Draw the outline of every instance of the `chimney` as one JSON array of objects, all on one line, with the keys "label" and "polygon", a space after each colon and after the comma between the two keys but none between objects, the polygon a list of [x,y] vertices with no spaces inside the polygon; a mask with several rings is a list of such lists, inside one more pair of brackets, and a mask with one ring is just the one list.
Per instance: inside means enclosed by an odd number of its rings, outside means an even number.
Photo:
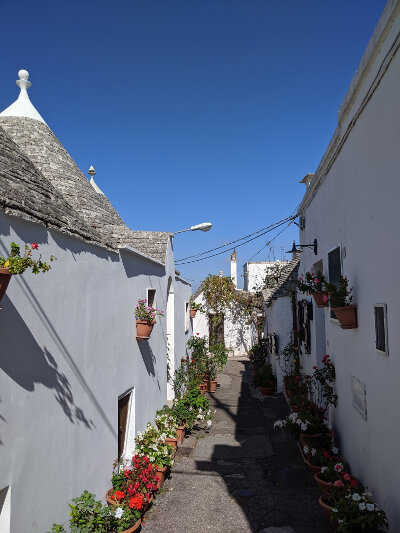
[{"label": "chimney", "polygon": [[219,277],[223,277],[223,272],[221,269],[219,272]]},{"label": "chimney", "polygon": [[231,256],[231,278],[233,282],[236,289],[237,289],[237,264],[236,255],[237,257],[236,251],[234,251]]}]

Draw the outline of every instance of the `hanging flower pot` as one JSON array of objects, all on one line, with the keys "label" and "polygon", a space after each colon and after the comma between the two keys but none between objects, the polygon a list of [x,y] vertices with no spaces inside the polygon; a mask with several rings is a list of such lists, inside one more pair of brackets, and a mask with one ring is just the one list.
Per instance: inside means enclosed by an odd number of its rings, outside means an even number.
[{"label": "hanging flower pot", "polygon": [[137,330],[137,337],[136,335],[137,340],[146,340],[150,338],[151,333],[154,326],[155,322],[143,320],[136,320]]},{"label": "hanging flower pot", "polygon": [[316,303],[317,307],[320,308],[328,307],[328,295],[327,291],[317,291],[312,293],[313,298]]},{"label": "hanging flower pot", "polygon": [[353,329],[358,327],[357,320],[357,305],[348,305],[341,307],[332,307],[332,310],[337,318],[339,322],[342,329]]},{"label": "hanging flower pot", "polygon": [[192,319],[196,316],[197,312],[197,309],[190,309],[190,318],[192,318]]},{"label": "hanging flower pot", "polygon": [[0,302],[6,291],[12,275],[10,273],[8,268],[0,268]]}]

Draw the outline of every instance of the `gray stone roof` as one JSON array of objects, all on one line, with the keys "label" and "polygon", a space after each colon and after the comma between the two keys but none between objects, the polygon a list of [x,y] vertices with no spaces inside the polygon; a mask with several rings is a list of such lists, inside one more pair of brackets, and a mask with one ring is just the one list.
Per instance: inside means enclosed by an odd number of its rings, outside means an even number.
[{"label": "gray stone roof", "polygon": [[[0,116],[0,125],[23,153],[31,162],[64,201],[64,205],[68,204],[80,219],[84,226],[94,231],[102,245],[116,249],[120,246],[128,245],[133,247],[139,251],[164,263],[166,259],[166,250],[170,233],[166,232],[135,231],[128,228],[106,196],[97,192],[47,125],[43,122],[31,118],[10,116]],[[44,222],[50,223],[51,216],[48,210],[42,216]],[[19,207],[22,214],[24,203]],[[64,214],[68,213],[67,209]]]},{"label": "gray stone roof", "polygon": [[298,276],[298,271],[300,260],[299,254],[294,254],[292,259],[283,269],[277,285],[273,288],[264,289],[262,292],[264,303],[269,307],[274,299],[275,300],[280,297],[288,295],[290,291],[296,290],[296,283]]},{"label": "gray stone roof", "polygon": [[63,197],[25,155],[21,151],[0,126],[0,206],[7,213],[40,223],[50,227],[53,227],[97,244],[101,244],[101,237],[96,231],[86,224],[83,220],[72,208]]}]

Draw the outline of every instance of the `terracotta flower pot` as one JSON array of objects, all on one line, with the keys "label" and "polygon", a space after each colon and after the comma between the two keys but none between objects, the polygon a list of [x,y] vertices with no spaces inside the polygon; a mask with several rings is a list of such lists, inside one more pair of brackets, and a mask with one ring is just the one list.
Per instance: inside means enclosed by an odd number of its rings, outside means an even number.
[{"label": "terracotta flower pot", "polygon": [[328,295],[327,291],[317,291],[312,293],[312,295],[316,304],[318,308],[321,308],[328,307]]},{"label": "terracotta flower pot", "polygon": [[320,466],[316,466],[310,463],[308,459],[306,457],[305,462],[306,464],[314,476],[315,478],[315,474],[316,474],[320,473],[321,469],[321,467]]},{"label": "terracotta flower pot", "polygon": [[324,511],[326,516],[333,526],[334,525],[336,528],[337,522],[338,521],[334,519],[332,515],[332,511],[333,507],[330,504],[331,502],[328,495],[325,493],[320,496],[319,500],[319,504],[320,504]]},{"label": "terracotta flower pot", "polygon": [[148,321],[142,320],[136,320],[137,330],[137,334],[136,339],[139,340],[145,340],[150,338],[151,333],[154,326],[155,322]]},{"label": "terracotta flower pot", "polygon": [[10,280],[12,275],[10,273],[8,268],[0,268],[0,302],[7,289]]},{"label": "terracotta flower pot", "polygon": [[190,318],[194,318],[196,316],[197,312],[197,310],[195,309],[190,309]]},{"label": "terracotta flower pot", "polygon": [[133,533],[135,531],[140,527],[142,519],[140,517],[137,522],[130,528],[121,532],[122,533]]},{"label": "terracotta flower pot", "polygon": [[302,447],[307,446],[313,448],[319,449],[322,447],[330,447],[326,445],[326,441],[329,440],[331,441],[333,438],[333,433],[334,432],[330,431],[325,433],[317,433],[313,434],[301,433],[299,435],[299,440]]},{"label": "terracotta flower pot", "polygon": [[342,329],[353,329],[358,327],[357,320],[357,305],[349,305],[347,306],[331,308],[337,318],[339,322]]},{"label": "terracotta flower pot", "polygon": [[207,383],[207,392],[211,393],[215,393],[216,392],[217,384],[217,380],[208,380]]},{"label": "terracotta flower pot", "polygon": [[155,474],[158,479],[157,486],[158,491],[162,486],[165,480],[167,469],[167,467],[165,466],[161,468],[157,466],[156,465],[156,470],[157,470],[156,474]]},{"label": "terracotta flower pot", "polygon": [[175,449],[177,448],[178,439],[176,438],[168,438],[165,440],[165,444],[169,444],[171,446]]},{"label": "terracotta flower pot", "polygon": [[318,472],[314,474],[314,478],[320,490],[324,493],[328,493],[330,490],[332,486],[332,482],[327,482],[320,478],[319,476],[319,472]]},{"label": "terracotta flower pot", "polygon": [[258,387],[258,390],[265,396],[270,396],[274,394],[276,390],[276,389],[275,385],[274,387],[270,386],[272,387]]},{"label": "terracotta flower pot", "polygon": [[185,436],[185,425],[179,425],[177,429],[178,442],[179,446],[183,441]]}]

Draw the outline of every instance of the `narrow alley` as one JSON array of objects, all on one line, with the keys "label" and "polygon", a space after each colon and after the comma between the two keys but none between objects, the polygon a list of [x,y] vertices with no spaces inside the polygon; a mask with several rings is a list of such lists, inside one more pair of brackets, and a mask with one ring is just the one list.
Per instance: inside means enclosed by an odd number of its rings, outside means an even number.
[{"label": "narrow alley", "polygon": [[323,533],[331,531],[318,502],[320,494],[311,474],[303,462],[294,437],[273,428],[274,421],[285,416],[289,410],[282,394],[265,397],[252,387],[253,371],[247,358],[229,358],[224,372],[218,375],[219,386],[215,395],[210,394],[212,405],[216,412],[213,425],[209,432],[199,431],[186,438],[178,450],[171,477],[166,482],[143,526],[144,533],[158,533],[165,530],[177,533],[203,532],[217,530],[223,533]]}]

